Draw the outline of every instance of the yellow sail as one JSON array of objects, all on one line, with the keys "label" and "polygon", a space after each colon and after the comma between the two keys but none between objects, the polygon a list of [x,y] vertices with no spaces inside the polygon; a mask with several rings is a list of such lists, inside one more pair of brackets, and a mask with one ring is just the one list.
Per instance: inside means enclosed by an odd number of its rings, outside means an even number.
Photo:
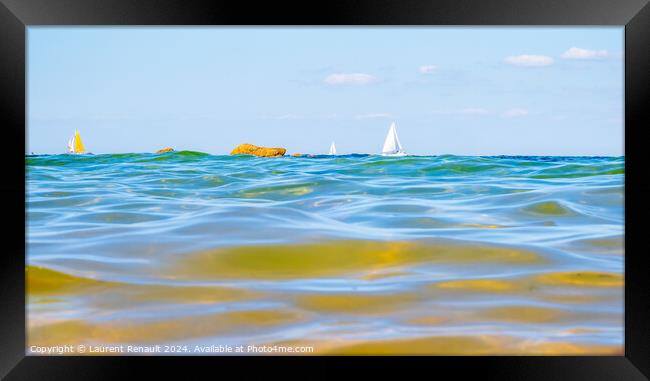
[{"label": "yellow sail", "polygon": [[83,153],[85,152],[85,148],[81,139],[78,131],[75,131],[74,146],[74,152],[77,153]]}]

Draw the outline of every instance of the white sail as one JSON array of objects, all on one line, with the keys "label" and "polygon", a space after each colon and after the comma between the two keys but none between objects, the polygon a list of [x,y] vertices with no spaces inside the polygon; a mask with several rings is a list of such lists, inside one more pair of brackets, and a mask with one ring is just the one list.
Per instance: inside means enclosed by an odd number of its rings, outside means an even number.
[{"label": "white sail", "polygon": [[384,145],[382,149],[382,155],[391,156],[400,156],[405,155],[397,134],[394,121],[391,125],[385,140]]},{"label": "white sail", "polygon": [[75,152],[74,147],[74,138],[75,138],[74,134],[73,134],[68,141],[67,145],[68,147],[68,153],[73,153]]},{"label": "white sail", "polygon": [[329,149],[329,155],[337,155],[336,147],[334,142],[333,141]]}]

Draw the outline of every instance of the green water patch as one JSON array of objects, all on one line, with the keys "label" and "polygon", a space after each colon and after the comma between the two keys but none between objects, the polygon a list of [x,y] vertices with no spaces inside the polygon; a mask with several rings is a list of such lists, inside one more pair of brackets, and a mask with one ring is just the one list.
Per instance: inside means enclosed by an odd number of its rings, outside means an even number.
[{"label": "green water patch", "polygon": [[36,295],[85,292],[82,290],[87,290],[91,288],[116,286],[110,282],[106,282],[89,278],[80,277],[68,274],[42,267],[34,266],[27,266],[25,270],[26,276],[27,293],[30,295]]},{"label": "green water patch", "polygon": [[488,245],[445,243],[440,244],[408,241],[333,241],[288,245],[260,245],[227,247],[175,256],[160,270],[179,279],[289,279],[312,278],[352,275],[361,276],[381,272],[401,270],[419,264],[482,264],[489,263],[509,265],[530,265],[544,262],[542,255],[526,250]]},{"label": "green water patch", "polygon": [[289,184],[250,188],[239,192],[240,197],[247,198],[283,197],[284,196],[303,196],[314,192],[314,187],[319,184],[312,182],[305,183],[295,183]]},{"label": "green water patch", "polygon": [[541,202],[530,205],[524,208],[526,212],[539,215],[560,216],[567,216],[576,214],[573,210],[556,201],[548,201],[546,202]]},{"label": "green water patch", "polygon": [[485,172],[497,169],[505,168],[505,166],[500,165],[496,164],[474,163],[442,163],[444,164],[430,166],[426,168],[420,169],[419,172],[427,174],[432,173],[443,173],[462,174],[466,173],[469,174],[476,173]]},{"label": "green water patch", "polygon": [[359,166],[362,167],[395,166],[409,165],[413,165],[423,163],[427,160],[417,157],[413,157],[406,156],[402,157],[396,157],[392,158],[380,157],[382,158],[371,161],[362,162]]},{"label": "green water patch", "polygon": [[180,151],[172,151],[150,154],[141,154],[142,156],[146,155],[148,157],[163,157],[161,158],[168,157],[166,158],[173,157],[201,157],[210,156],[210,154],[205,152],[186,150],[182,150]]},{"label": "green water patch", "polygon": [[71,191],[51,191],[41,194],[39,194],[39,196],[56,198],[67,197],[71,196],[76,195],[76,193]]},{"label": "green water patch", "polygon": [[207,153],[195,151],[173,151],[157,154],[144,154],[139,157],[137,161],[138,163],[153,162],[168,162],[172,163],[179,162],[190,162],[200,160],[207,158],[212,155]]},{"label": "green water patch", "polygon": [[28,209],[37,208],[42,211],[45,210],[54,211],[58,208],[80,207],[100,204],[102,200],[101,197],[82,195],[73,196],[64,192],[51,192],[54,193],[61,193],[57,195],[48,195],[45,197],[41,197],[37,200],[27,199],[27,205]]},{"label": "green water patch", "polygon": [[390,204],[382,204],[374,206],[368,210],[371,212],[386,213],[413,214],[421,214],[430,213],[434,211],[433,207],[426,205],[422,205],[406,203],[394,203]]},{"label": "green water patch", "polygon": [[[234,287],[212,286],[196,286],[160,284],[138,284],[112,281],[108,281],[70,274],[39,266],[26,266],[27,294],[34,297],[76,295],[97,295],[101,292],[104,298],[92,298],[91,303],[95,305],[101,304],[102,307],[116,309],[137,305],[141,303],[162,302],[189,304],[210,304],[259,298],[263,293]],[[116,300],[114,296],[120,296]]]},{"label": "green water patch", "polygon": [[625,174],[625,169],[623,168],[619,168],[621,169],[615,169],[603,172],[602,174],[605,175],[621,175]]},{"label": "green water patch", "polygon": [[202,181],[202,185],[206,187],[213,187],[220,186],[226,183],[226,181],[222,176],[212,175],[205,175],[201,177]]},{"label": "green water patch", "polygon": [[623,256],[625,249],[624,236],[613,236],[611,237],[606,237],[589,239],[575,240],[568,243],[566,245],[567,250],[579,252],[586,252],[590,254],[609,255]]},{"label": "green water patch", "polygon": [[132,224],[155,221],[167,218],[166,216],[156,214],[148,213],[113,212],[94,212],[92,213],[87,213],[74,218],[79,221],[95,223],[118,224]]},{"label": "green water patch", "polygon": [[611,186],[593,189],[585,191],[585,194],[590,195],[618,195],[622,197],[624,196],[625,192],[625,188],[622,184],[619,186]]},{"label": "green water patch", "polygon": [[447,220],[442,219],[438,219],[430,217],[394,217],[389,221],[378,221],[379,225],[386,224],[389,226],[393,226],[397,225],[404,228],[429,229],[438,229],[455,227],[454,223]]},{"label": "green water patch", "polygon": [[28,167],[33,167],[37,166],[42,167],[54,167],[67,165],[71,162],[71,158],[62,157],[58,155],[54,157],[30,157],[26,158],[25,163]]},{"label": "green water patch", "polygon": [[540,275],[537,278],[539,282],[550,285],[557,286],[597,287],[614,287],[616,288],[623,287],[624,283],[624,279],[622,274],[592,271],[576,271],[572,272],[564,272],[548,273]]},{"label": "green water patch", "polygon": [[419,186],[417,187],[392,187],[388,189],[387,193],[395,195],[412,195],[416,196],[423,195],[431,195],[446,194],[453,193],[455,189],[453,186],[442,187],[440,186]]},{"label": "green water patch", "polygon": [[196,151],[182,150],[184,151],[177,151],[169,152],[170,155],[176,157],[203,157],[210,156],[210,154],[202,152]]},{"label": "green water patch", "polygon": [[223,177],[214,175],[204,175],[198,171],[190,171],[192,172],[175,174],[176,175],[162,178],[155,178],[141,182],[144,184],[153,186],[160,185],[164,187],[178,189],[185,189],[190,190],[198,188],[208,188],[222,185],[226,182]]},{"label": "green water patch", "polygon": [[609,164],[595,165],[573,164],[566,164],[564,165],[541,169],[534,172],[530,176],[531,178],[540,179],[552,179],[556,178],[560,179],[567,178],[575,178],[608,175],[624,175],[625,171],[623,164]]}]

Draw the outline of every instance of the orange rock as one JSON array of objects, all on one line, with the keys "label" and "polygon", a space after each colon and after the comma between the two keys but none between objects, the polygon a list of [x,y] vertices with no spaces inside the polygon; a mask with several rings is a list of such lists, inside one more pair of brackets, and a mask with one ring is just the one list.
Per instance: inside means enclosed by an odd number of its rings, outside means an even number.
[{"label": "orange rock", "polygon": [[283,156],[286,152],[286,148],[274,148],[260,147],[250,144],[241,144],[231,151],[230,155],[239,154],[246,154],[258,156],[267,157]]},{"label": "orange rock", "polygon": [[161,149],[157,151],[156,152],[156,153],[160,153],[173,152],[174,150],[173,148],[167,147],[162,149]]}]

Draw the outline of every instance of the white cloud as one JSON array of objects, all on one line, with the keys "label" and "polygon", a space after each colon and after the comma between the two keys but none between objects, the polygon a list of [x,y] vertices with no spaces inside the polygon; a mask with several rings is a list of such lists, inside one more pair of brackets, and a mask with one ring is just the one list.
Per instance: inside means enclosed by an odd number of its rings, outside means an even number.
[{"label": "white cloud", "polygon": [[418,71],[423,74],[428,74],[433,73],[436,69],[437,71],[438,66],[434,65],[423,65],[418,68]]},{"label": "white cloud", "polygon": [[438,115],[477,115],[475,116],[482,115],[487,115],[491,114],[491,111],[483,108],[473,107],[458,109],[443,109],[433,110],[432,113]]},{"label": "white cloud", "polygon": [[295,120],[304,118],[300,115],[294,114],[285,114],[278,117],[277,118],[277,119],[282,120]]},{"label": "white cloud", "polygon": [[355,119],[368,119],[387,118],[392,118],[392,115],[388,113],[372,113],[370,114],[363,114],[357,115],[356,114]]},{"label": "white cloud", "polygon": [[463,114],[470,115],[485,115],[489,114],[489,111],[485,109],[481,108],[466,108],[459,111]]},{"label": "white cloud", "polygon": [[515,108],[505,111],[502,115],[505,117],[509,118],[520,117],[528,115],[528,110],[519,108]]},{"label": "white cloud", "polygon": [[554,61],[552,57],[540,55],[519,55],[517,56],[512,56],[506,57],[504,61],[509,64],[519,66],[547,66],[553,64]]},{"label": "white cloud", "polygon": [[324,80],[325,83],[329,85],[364,85],[372,83],[377,81],[378,79],[371,75],[363,73],[335,73],[327,76]]},{"label": "white cloud", "polygon": [[295,120],[304,119],[304,116],[296,114],[289,113],[289,114],[274,115],[270,115],[266,114],[261,116],[262,119],[277,120]]},{"label": "white cloud", "polygon": [[565,59],[587,59],[604,58],[609,56],[609,52],[606,50],[592,50],[574,47],[573,47],[562,53],[561,57]]}]

